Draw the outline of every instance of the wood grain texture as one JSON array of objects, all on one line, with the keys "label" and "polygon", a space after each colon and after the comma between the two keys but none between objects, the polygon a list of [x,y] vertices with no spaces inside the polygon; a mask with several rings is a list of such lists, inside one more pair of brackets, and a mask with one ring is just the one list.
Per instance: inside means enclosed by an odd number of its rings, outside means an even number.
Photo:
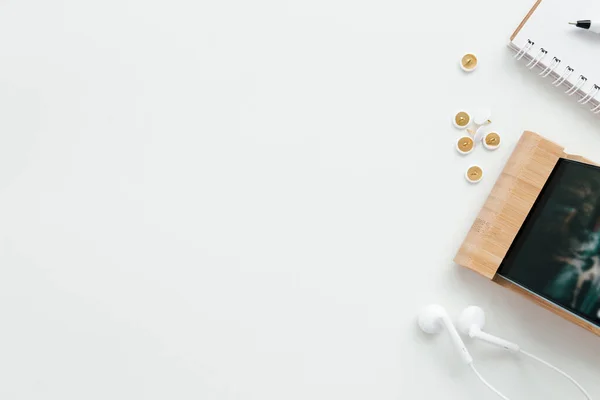
[{"label": "wood grain texture", "polygon": [[535,11],[541,2],[543,0],[537,0],[536,2],[521,22],[517,28],[513,33],[510,38],[511,41],[513,41],[523,27],[527,22],[531,16]]},{"label": "wood grain texture", "polygon": [[600,328],[583,320],[560,307],[519,287],[499,276],[497,272],[512,243],[556,164],[560,158],[564,158],[589,164],[598,165],[581,156],[565,154],[563,147],[546,139],[536,133],[525,131],[520,139],[455,257],[454,261],[459,265],[471,269],[501,285],[519,293],[545,308],[578,325],[600,336]]},{"label": "wood grain texture", "polygon": [[562,147],[532,132],[524,132],[484,205],[467,235],[454,260],[458,264],[473,270],[491,279],[495,276],[500,265],[515,237],[559,158],[566,155]]}]

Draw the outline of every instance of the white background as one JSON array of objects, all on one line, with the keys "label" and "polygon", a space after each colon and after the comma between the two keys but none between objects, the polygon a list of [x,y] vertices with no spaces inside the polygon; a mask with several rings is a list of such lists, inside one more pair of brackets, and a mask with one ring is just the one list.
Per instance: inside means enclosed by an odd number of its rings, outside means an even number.
[{"label": "white background", "polygon": [[[440,302],[455,316],[471,302],[487,309],[488,331],[514,341],[572,373],[598,399],[600,339],[479,276],[452,264],[452,259],[522,131],[529,128],[565,145],[569,151],[600,159],[600,120],[514,61],[505,43],[534,0],[506,1],[290,0],[286,1],[0,0],[0,397],[8,399],[347,399],[494,399],[459,360],[446,335],[426,337],[415,328],[417,310],[429,303]],[[578,399],[578,392],[558,376],[526,360],[478,343],[468,342],[482,373],[513,399]],[[505,144],[495,153],[479,148],[465,158],[452,149],[459,134],[449,123],[456,110],[490,107]],[[478,54],[481,66],[472,74],[462,73],[457,64],[466,50]],[[462,175],[473,162],[483,166],[486,176],[479,185],[468,185]]]}]

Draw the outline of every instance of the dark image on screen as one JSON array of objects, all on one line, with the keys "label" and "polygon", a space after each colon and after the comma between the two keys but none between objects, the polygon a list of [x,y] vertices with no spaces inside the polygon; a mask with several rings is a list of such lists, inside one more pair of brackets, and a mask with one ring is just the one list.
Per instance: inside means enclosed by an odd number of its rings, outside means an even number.
[{"label": "dark image on screen", "polygon": [[524,287],[600,326],[600,168],[573,161],[561,159],[550,176],[504,260],[499,270],[499,274]]}]

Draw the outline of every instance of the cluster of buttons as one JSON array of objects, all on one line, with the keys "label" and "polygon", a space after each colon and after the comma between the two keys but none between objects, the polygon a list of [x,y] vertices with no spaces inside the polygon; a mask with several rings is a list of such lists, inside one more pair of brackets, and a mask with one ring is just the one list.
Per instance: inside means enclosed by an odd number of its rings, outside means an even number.
[{"label": "cluster of buttons", "polygon": [[[461,110],[454,115],[452,122],[457,129],[466,130],[469,135],[464,135],[459,138],[456,144],[456,148],[458,152],[464,155],[471,153],[478,143],[482,143],[485,148],[489,150],[494,150],[499,148],[501,142],[500,135],[489,127],[491,123],[491,112],[488,110],[479,110],[471,115],[468,111]],[[466,179],[472,183],[477,183],[483,178],[483,170],[478,166],[475,165],[468,168],[466,175]]]}]

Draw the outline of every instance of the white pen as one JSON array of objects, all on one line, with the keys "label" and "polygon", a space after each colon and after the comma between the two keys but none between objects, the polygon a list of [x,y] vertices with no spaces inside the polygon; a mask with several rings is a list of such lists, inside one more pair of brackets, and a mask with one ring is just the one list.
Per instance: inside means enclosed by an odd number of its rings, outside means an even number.
[{"label": "white pen", "polygon": [[576,22],[569,22],[569,24],[574,25],[579,28],[589,30],[595,33],[600,34],[600,23],[593,22],[590,20],[579,20]]}]

